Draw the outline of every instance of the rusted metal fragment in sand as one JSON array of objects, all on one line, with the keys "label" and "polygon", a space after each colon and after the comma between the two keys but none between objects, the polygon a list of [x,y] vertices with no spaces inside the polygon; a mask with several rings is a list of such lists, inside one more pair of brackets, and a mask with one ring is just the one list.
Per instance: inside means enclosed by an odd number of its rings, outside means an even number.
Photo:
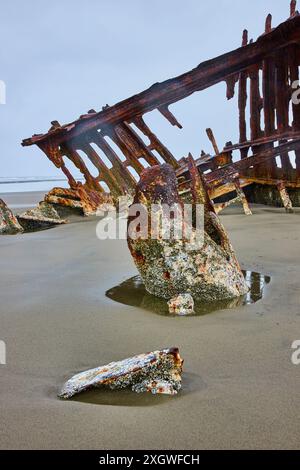
[{"label": "rusted metal fragment in sand", "polygon": [[23,232],[23,228],[22,227],[15,216],[2,199],[0,199],[0,234],[15,234]]},{"label": "rusted metal fragment in sand", "polygon": [[[204,207],[204,226],[201,231],[199,241],[194,242],[199,236],[199,230],[193,222],[185,222],[185,228],[190,235],[188,239],[184,237],[172,237],[172,231],[167,239],[162,226],[154,234],[151,219],[148,223],[147,235],[132,237],[131,228],[132,218],[128,218],[128,231],[127,238],[130,251],[143,280],[146,289],[149,293],[168,300],[182,293],[189,293],[195,299],[210,301],[234,298],[245,294],[248,290],[245,280],[226,232],[215,212],[207,192],[203,179],[199,174],[192,158],[189,161],[190,180],[192,185],[193,205],[196,210],[200,206]],[[151,209],[155,203],[156,214],[160,212],[161,221],[165,218],[164,206],[179,206],[183,203],[178,193],[176,176],[173,168],[165,164],[144,171],[137,186],[134,202],[142,204],[147,208],[148,217],[151,217]],[[173,220],[177,218],[175,214]]]},{"label": "rusted metal fragment in sand", "polygon": [[98,388],[104,386],[113,390],[126,388],[130,388],[136,392],[151,392],[154,394],[163,394],[176,395],[181,388],[181,377],[183,361],[177,348],[170,348],[139,355],[103,366],[76,374],[64,385],[59,395],[60,398],[70,398],[77,394],[93,388]]},{"label": "rusted metal fragment in sand", "polygon": [[38,206],[23,213],[17,216],[17,218],[24,230],[29,231],[52,227],[55,225],[59,225],[67,223],[67,221],[61,218],[55,209],[52,205],[45,202],[39,202]]},{"label": "rusted metal fragment in sand", "polygon": [[107,203],[112,203],[112,199],[110,195],[104,193],[100,193],[96,191],[86,189],[82,186],[78,186],[76,189],[58,188],[53,188],[45,197],[45,202],[52,204],[77,210],[81,211],[85,216],[95,215],[100,206]]}]

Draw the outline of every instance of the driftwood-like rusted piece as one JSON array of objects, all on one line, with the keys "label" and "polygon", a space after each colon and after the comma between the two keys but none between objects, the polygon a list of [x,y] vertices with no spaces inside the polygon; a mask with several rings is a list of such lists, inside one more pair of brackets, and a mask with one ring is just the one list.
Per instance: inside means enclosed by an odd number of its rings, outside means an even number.
[{"label": "driftwood-like rusted piece", "polygon": [[[228,166],[234,161],[233,152],[238,151],[239,161],[246,164],[235,167],[240,179],[253,178],[267,181],[275,186],[281,181],[300,187],[300,149],[297,142],[300,137],[300,107],[292,98],[295,89],[294,84],[299,78],[300,52],[300,16],[296,9],[296,1],[292,0],[290,6],[290,17],[277,27],[272,29],[272,15],[267,15],[264,33],[254,42],[248,40],[248,32],[244,29],[241,47],[201,64],[193,70],[161,83],[157,83],[144,91],[112,106],[105,105],[99,113],[92,109],[78,119],[63,126],[57,121],[52,121],[50,130],[45,134],[34,135],[21,143],[25,146],[36,144],[58,168],[62,170],[68,180],[73,196],[56,194],[57,189],[46,197],[52,202],[61,202],[66,205],[83,206],[85,213],[93,213],[99,203],[107,200],[107,192],[114,201],[120,195],[133,193],[141,173],[146,167],[168,162],[176,171],[182,171],[186,166],[186,161],[175,155],[162,143],[145,122],[144,114],[157,110],[171,125],[181,129],[182,125],[171,111],[170,106],[194,93],[225,81],[227,100],[235,97],[235,88],[238,87],[238,106],[239,140],[237,144],[227,143],[221,151],[210,128],[208,134],[216,156],[202,156],[202,161],[196,163],[200,171],[212,171],[206,177],[208,184],[217,177],[220,184],[226,185],[232,176],[228,175]],[[82,186],[67,166],[70,160],[85,180]],[[280,147],[279,159],[269,158],[278,143]],[[97,172],[96,177],[90,173],[87,161],[93,164]],[[238,197],[244,201],[244,207],[248,212],[246,200],[238,188]],[[291,152],[295,152],[295,165],[290,161]],[[185,181],[180,181],[180,191],[184,191]],[[248,113],[251,119],[247,123]]]},{"label": "driftwood-like rusted piece", "polygon": [[51,204],[57,205],[73,209],[78,210],[86,216],[95,215],[99,206],[104,203],[112,203],[112,200],[109,195],[105,195],[94,190],[89,190],[79,185],[76,189],[54,188],[45,196],[45,202]]}]

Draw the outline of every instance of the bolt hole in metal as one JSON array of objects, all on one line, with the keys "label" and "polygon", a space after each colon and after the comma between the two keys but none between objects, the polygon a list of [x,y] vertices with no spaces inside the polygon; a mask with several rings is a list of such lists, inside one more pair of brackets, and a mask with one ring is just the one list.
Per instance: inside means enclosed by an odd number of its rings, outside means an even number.
[{"label": "bolt hole in metal", "polygon": [[[169,312],[166,300],[154,296],[148,293],[145,288],[141,277],[137,275],[108,290],[105,295],[112,300],[123,304],[141,308],[163,315],[172,316]],[[266,290],[266,286],[271,282],[271,277],[257,272],[247,271],[243,271],[243,274],[249,287],[249,291],[246,295],[233,299],[225,299],[220,301],[210,302],[203,302],[195,301],[195,313],[191,316],[195,316],[203,315],[224,309],[229,309],[252,304],[262,299]]]}]

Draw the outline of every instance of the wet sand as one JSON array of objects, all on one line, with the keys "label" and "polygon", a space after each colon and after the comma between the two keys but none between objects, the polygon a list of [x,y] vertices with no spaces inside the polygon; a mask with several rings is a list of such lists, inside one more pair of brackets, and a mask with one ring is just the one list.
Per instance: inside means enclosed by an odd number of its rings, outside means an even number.
[{"label": "wet sand", "polygon": [[[97,219],[93,218],[41,232],[0,238],[1,278],[0,337],[7,344],[7,366],[0,365],[0,448],[5,449],[147,449],[300,448],[299,396],[300,367],[291,364],[291,343],[300,337],[300,255],[299,250],[300,228],[300,209],[294,214],[285,214],[283,209],[254,206],[254,217],[245,217],[239,208],[228,208],[222,217],[243,268],[269,275],[273,278],[262,300],[254,304],[227,310],[222,310],[203,316],[171,318],[140,308],[117,303],[104,295],[108,289],[137,274],[124,241],[98,241],[95,232]],[[100,391],[72,401],[60,401],[56,395],[64,381],[77,372],[139,353],[177,345],[184,359],[183,390],[177,397],[139,395],[129,392]]]}]

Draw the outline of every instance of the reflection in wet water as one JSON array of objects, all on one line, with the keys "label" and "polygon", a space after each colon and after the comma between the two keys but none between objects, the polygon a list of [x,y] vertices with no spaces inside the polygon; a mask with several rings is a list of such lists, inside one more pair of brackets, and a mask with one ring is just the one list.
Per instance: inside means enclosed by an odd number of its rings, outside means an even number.
[{"label": "reflection in wet water", "polygon": [[[140,276],[135,276],[110,289],[106,292],[106,296],[115,301],[124,304],[142,308],[160,314],[170,316],[168,309],[167,302],[163,299],[153,296],[147,292]],[[218,310],[232,308],[253,303],[263,298],[265,286],[270,282],[271,278],[260,273],[248,271],[243,271],[247,283],[250,289],[246,295],[234,299],[211,302],[200,302],[195,301],[195,315],[202,315],[213,312]]]}]

